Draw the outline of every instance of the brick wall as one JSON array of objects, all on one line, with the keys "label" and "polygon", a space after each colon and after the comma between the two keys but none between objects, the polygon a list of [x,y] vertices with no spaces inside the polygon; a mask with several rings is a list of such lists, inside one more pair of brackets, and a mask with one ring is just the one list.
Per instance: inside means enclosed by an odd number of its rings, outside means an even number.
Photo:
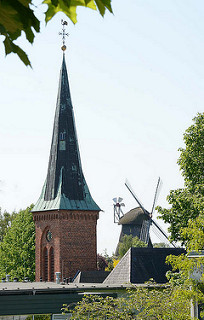
[{"label": "brick wall", "polygon": [[[57,211],[37,212],[32,213],[35,222],[36,234],[36,281],[39,281],[41,276],[45,281],[45,269],[47,268],[49,282],[52,280],[52,272],[61,272],[62,277],[73,277],[78,270],[83,271],[96,270],[97,264],[96,233],[96,227],[98,216],[98,212],[94,211],[77,211],[55,210]],[[54,270],[52,270],[51,255],[52,249],[54,253]],[[48,256],[47,267],[45,262],[44,253],[45,247],[47,250]],[[50,241],[47,240],[47,231],[51,231],[52,237]]]}]

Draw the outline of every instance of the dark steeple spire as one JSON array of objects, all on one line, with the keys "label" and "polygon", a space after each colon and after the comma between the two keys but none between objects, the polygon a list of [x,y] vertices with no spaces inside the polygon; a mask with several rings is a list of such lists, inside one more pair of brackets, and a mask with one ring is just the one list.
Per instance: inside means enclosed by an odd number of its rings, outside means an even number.
[{"label": "dark steeple spire", "polygon": [[[84,200],[84,180],[80,160],[78,144],[75,127],[73,109],[71,99],[64,54],[63,55],[63,59],[60,79],[58,96],[57,101],[57,105],[54,123],[53,135],[51,148],[45,192],[45,200],[51,200],[55,198],[57,194],[60,181],[62,184],[62,193],[71,200]],[[62,175],[62,182],[61,180]]]},{"label": "dark steeple spire", "polygon": [[66,66],[64,52],[60,75],[59,86],[53,132],[48,169],[47,178],[40,197],[33,210],[34,211],[39,211],[60,209],[75,210],[91,210],[100,211],[100,208],[96,204],[92,198],[83,175],[78,144],[73,110]]}]

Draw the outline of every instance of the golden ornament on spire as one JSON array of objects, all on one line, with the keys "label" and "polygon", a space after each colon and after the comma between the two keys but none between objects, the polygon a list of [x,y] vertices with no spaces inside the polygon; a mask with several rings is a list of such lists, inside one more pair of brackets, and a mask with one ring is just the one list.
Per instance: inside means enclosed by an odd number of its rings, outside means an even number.
[{"label": "golden ornament on spire", "polygon": [[62,44],[63,44],[61,48],[63,52],[64,51],[66,50],[65,40],[65,36],[69,36],[69,34],[65,32],[65,26],[68,25],[68,22],[63,20],[62,18],[61,23],[63,27],[62,28],[62,32],[59,32],[59,35],[62,35]]}]

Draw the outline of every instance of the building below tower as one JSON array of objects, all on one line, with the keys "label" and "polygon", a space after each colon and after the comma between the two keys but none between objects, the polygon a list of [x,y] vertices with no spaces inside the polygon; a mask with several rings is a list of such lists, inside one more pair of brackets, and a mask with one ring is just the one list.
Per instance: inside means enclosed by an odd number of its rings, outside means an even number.
[{"label": "building below tower", "polygon": [[55,277],[55,272],[61,272],[62,278],[73,278],[78,270],[85,271],[96,270],[97,266],[96,263],[97,259],[96,248],[96,226],[98,217],[98,213],[95,211],[83,211],[53,210],[55,211],[35,212],[33,213],[36,229],[36,281],[39,281],[41,277],[43,281],[54,281]]}]

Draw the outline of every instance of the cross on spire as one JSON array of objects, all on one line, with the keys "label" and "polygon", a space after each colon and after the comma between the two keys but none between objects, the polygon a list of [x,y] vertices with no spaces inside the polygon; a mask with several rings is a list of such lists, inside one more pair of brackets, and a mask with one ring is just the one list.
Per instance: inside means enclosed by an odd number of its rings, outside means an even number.
[{"label": "cross on spire", "polygon": [[61,23],[63,27],[62,28],[62,32],[59,32],[59,35],[62,35],[62,44],[63,44],[61,48],[64,52],[66,49],[65,40],[65,36],[69,36],[69,33],[66,33],[65,30],[65,26],[68,25],[68,22],[63,20],[62,18]]}]

